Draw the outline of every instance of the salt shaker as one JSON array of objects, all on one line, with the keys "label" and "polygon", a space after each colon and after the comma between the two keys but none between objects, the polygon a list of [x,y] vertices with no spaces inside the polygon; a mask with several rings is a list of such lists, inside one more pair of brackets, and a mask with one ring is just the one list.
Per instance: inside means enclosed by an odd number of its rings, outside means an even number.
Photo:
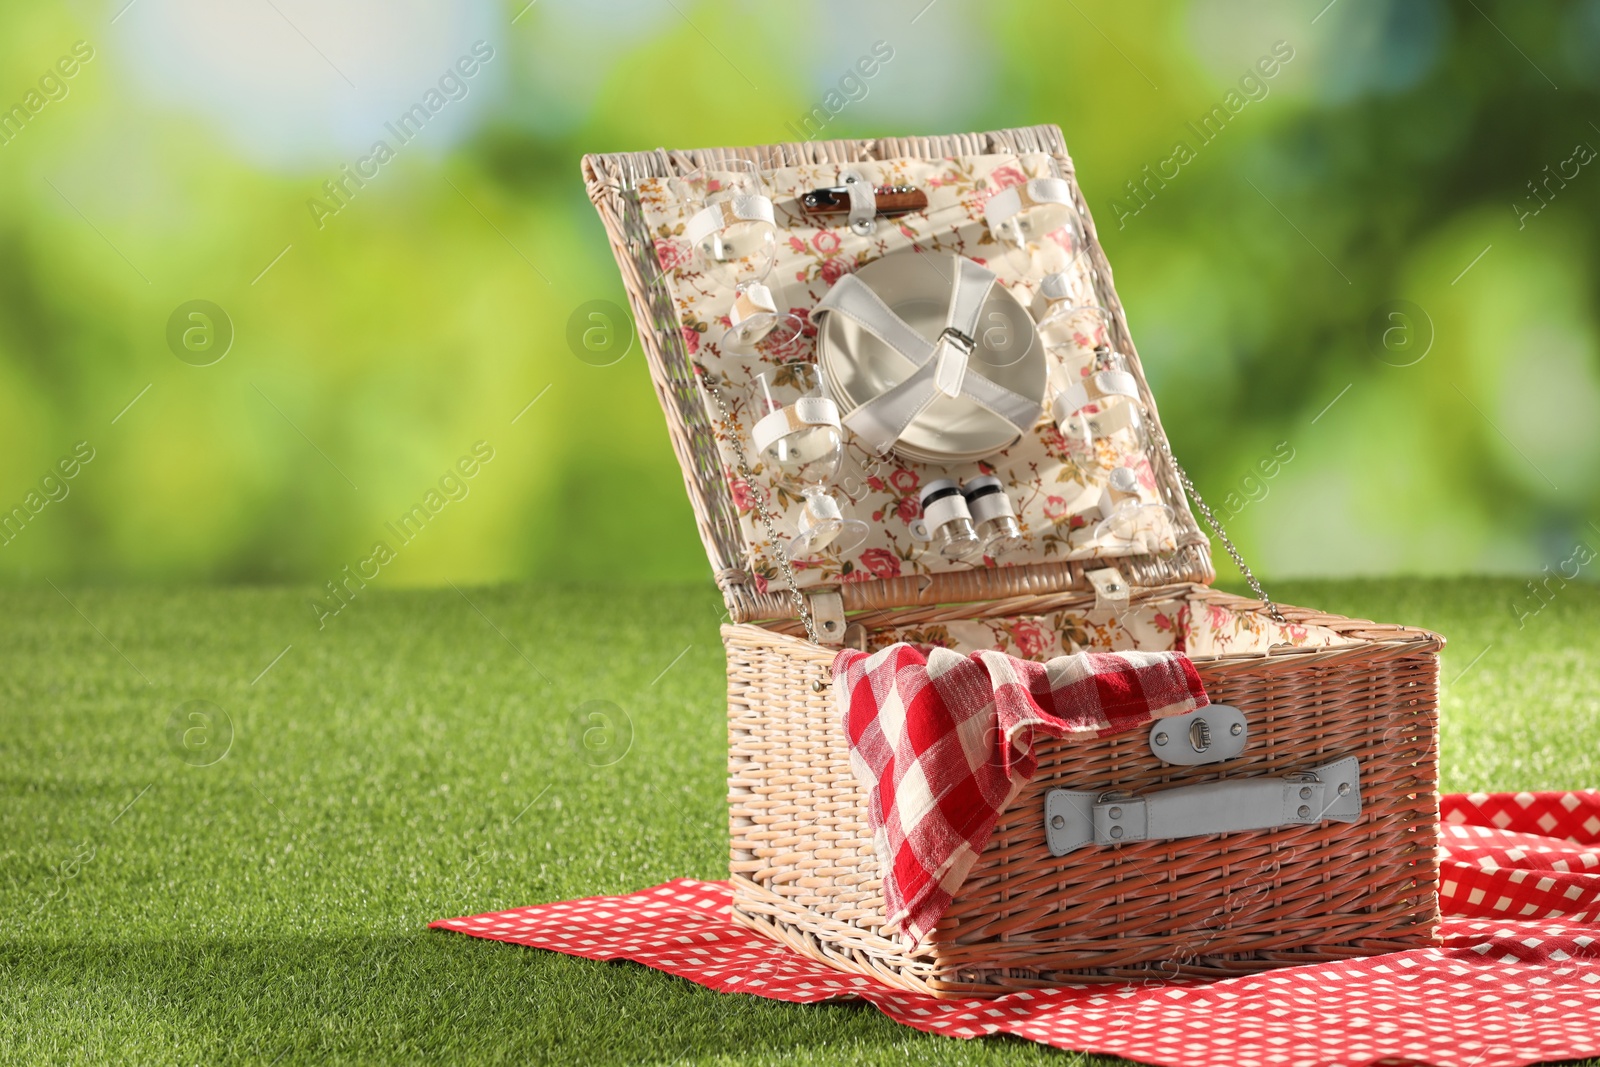
[{"label": "salt shaker", "polygon": [[1022,546],[1024,539],[1013,505],[1000,479],[990,475],[967,480],[962,486],[962,493],[976,526],[976,534],[983,545],[983,554],[993,559]]},{"label": "salt shaker", "polygon": [[959,559],[970,555],[982,545],[974,527],[972,514],[957,482],[949,479],[939,479],[928,483],[923,489],[920,498],[923,516],[912,525],[912,534],[922,540],[931,541],[943,556],[950,559]]}]

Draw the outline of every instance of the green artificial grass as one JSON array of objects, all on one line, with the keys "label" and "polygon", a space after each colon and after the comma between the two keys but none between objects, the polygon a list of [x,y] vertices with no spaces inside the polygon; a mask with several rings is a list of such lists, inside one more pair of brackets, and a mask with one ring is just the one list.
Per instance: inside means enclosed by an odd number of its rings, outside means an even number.
[{"label": "green artificial grass", "polygon": [[[364,590],[320,631],[303,590],[43,588],[0,591],[0,869],[0,1058],[6,1062],[309,1063],[439,1060],[466,1063],[1111,1063],[1005,1038],[962,1042],[900,1028],[863,1004],[799,1006],[715,993],[633,964],[605,964],[424,929],[429,920],[585,895],[625,892],[680,876],[725,876],[723,668],[718,597],[707,588]],[[1519,625],[1520,581],[1286,583],[1275,591],[1288,602],[1437,629],[1451,640],[1444,656],[1444,787],[1447,791],[1600,785],[1600,681],[1595,676],[1600,590],[1575,583]],[[216,762],[225,730],[173,714],[189,700],[211,701],[232,721],[232,747]],[[611,723],[587,717],[608,700]]]}]

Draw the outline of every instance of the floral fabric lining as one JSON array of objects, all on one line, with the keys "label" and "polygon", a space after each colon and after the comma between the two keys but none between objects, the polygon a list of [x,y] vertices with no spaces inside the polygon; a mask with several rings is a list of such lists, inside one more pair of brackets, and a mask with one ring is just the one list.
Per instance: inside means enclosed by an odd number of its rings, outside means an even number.
[{"label": "floral fabric lining", "polygon": [[[835,554],[795,563],[800,587],[966,570],[975,564],[945,560],[911,535],[909,524],[919,515],[919,488],[935,478],[996,474],[1004,483],[1029,542],[1026,547],[1004,558],[1006,565],[1127,555],[1130,544],[1114,538],[1094,539],[1101,489],[1075,461],[1047,411],[1014,446],[979,463],[948,469],[889,456],[876,457],[846,433],[847,460],[832,491],[849,516],[866,520],[874,529],[864,544],[843,558]],[[817,336],[808,313],[836,280],[874,259],[906,248],[967,256],[989,267],[1026,307],[1035,291],[1005,260],[983,221],[984,204],[995,192],[1049,174],[1049,156],[1031,153],[1020,155],[979,155],[930,160],[904,159],[849,164],[876,184],[916,185],[928,194],[928,211],[887,222],[871,237],[860,237],[844,226],[820,227],[800,213],[794,198],[805,189],[842,185],[840,164],[788,167],[762,174],[774,202],[780,237],[780,256],[766,281],[780,305],[806,322],[805,332],[784,351],[763,355],[767,365],[814,359]],[[775,557],[751,506],[752,487],[735,475],[734,436],[749,454],[751,419],[746,394],[756,362],[721,349],[734,293],[703,272],[683,230],[693,208],[681,201],[667,178],[640,181],[641,206],[667,279],[688,355],[719,382],[733,417],[725,423],[708,400],[706,406],[749,553],[748,563],[758,590],[783,588]],[[799,513],[801,498],[757,467],[757,488],[791,527]],[[1168,504],[1145,457],[1095,457],[1103,465],[1129,463],[1138,474],[1141,501]],[[1097,315],[1086,313],[1074,341],[1086,354],[1107,340]],[[1081,293],[1093,293],[1087,259],[1080,257],[1073,267]]]},{"label": "floral fabric lining", "polygon": [[1120,614],[1113,608],[965,620],[912,627],[883,627],[867,631],[867,651],[876,651],[904,640],[925,652],[936,646],[965,654],[985,650],[1001,651],[1023,659],[1040,661],[1086,651],[1177,651],[1193,657],[1237,653],[1265,653],[1274,646],[1325,647],[1357,643],[1329,628],[1315,625],[1281,624],[1257,612],[1241,612],[1216,604],[1191,605],[1187,600],[1175,598],[1144,603]]}]

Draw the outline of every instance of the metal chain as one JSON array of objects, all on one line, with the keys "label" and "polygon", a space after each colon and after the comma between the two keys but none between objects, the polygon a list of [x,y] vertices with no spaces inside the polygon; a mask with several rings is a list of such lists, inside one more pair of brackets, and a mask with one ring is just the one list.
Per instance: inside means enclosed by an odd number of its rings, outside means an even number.
[{"label": "metal chain", "polygon": [[[796,575],[790,560],[778,537],[772,516],[766,505],[765,494],[757,484],[738,433],[730,433],[728,440],[734,452],[738,476],[745,481],[751,502],[771,546],[797,612],[810,641],[819,646],[821,642],[811,612],[804,596],[799,590]],[[729,428],[734,423],[726,401],[710,373],[701,368],[699,378],[703,387],[717,406],[724,426]]]},{"label": "metal chain", "polygon": [[1160,445],[1162,451],[1171,464],[1184,489],[1192,500],[1208,525],[1216,535],[1251,588],[1267,609],[1272,618],[1281,624],[1286,624],[1286,620],[1275,603],[1267,594],[1201,495],[1187,472],[1177,460],[1163,432],[1160,436]]},{"label": "metal chain", "polygon": [[[1171,464],[1182,486],[1208,525],[1216,535],[1252,590],[1265,606],[1272,618],[1279,623],[1287,623],[1274,601],[1270,599],[1234,544],[1201,495],[1186,471],[1177,460],[1163,431],[1158,424],[1156,434],[1161,450]],[[1101,280],[1098,265],[1090,258],[1090,283],[1096,302],[1103,307],[1107,304],[1101,294]]]}]

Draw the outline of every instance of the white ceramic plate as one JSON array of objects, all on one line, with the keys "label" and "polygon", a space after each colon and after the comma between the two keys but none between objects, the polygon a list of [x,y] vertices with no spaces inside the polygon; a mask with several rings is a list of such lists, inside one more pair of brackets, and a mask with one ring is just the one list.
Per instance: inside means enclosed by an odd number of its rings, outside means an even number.
[{"label": "white ceramic plate", "polygon": [[[1004,286],[995,283],[981,313],[969,369],[1018,394],[1043,403],[1047,373],[1046,355],[1029,312]],[[818,364],[829,391],[845,415],[895,385],[915,369],[911,361],[842,315],[829,315],[819,340]],[[911,459],[937,464],[970,463],[1005,449],[1019,436],[1010,424],[966,397],[938,397],[908,426],[895,450]],[[935,338],[944,326],[957,257],[953,254],[927,254],[908,249],[871,262],[856,273],[898,316],[924,337]]]}]

